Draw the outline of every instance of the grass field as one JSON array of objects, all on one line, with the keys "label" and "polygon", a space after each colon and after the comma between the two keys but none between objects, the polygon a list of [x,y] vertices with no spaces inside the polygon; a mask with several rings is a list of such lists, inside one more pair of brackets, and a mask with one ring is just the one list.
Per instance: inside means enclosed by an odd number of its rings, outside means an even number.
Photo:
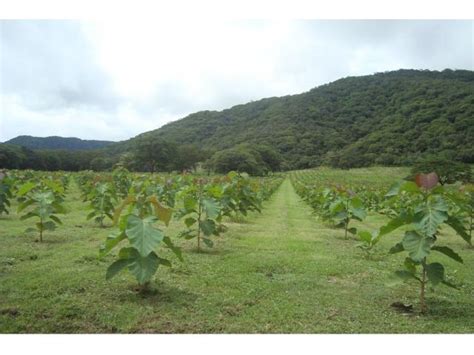
[{"label": "grass field", "polygon": [[[13,210],[10,215],[0,217],[0,333],[473,333],[474,326],[474,249],[469,249],[463,240],[446,230],[441,237],[464,258],[464,265],[458,264],[441,254],[434,256],[446,265],[449,279],[461,286],[459,291],[440,286],[426,295],[430,313],[424,316],[400,313],[390,306],[394,302],[418,305],[418,289],[416,284],[393,284],[393,273],[403,262],[404,255],[388,255],[388,249],[401,239],[401,232],[386,236],[380,243],[372,260],[366,260],[353,239],[345,240],[343,231],[326,226],[314,216],[310,208],[296,194],[289,180],[285,180],[266,205],[261,215],[256,213],[242,220],[228,222],[229,231],[219,237],[213,249],[200,253],[195,252],[195,241],[179,241],[184,250],[185,263],[173,262],[173,268],[159,268],[150,292],[143,294],[136,292],[134,278],[125,272],[105,282],[105,271],[114,256],[98,260],[98,249],[112,228],[101,229],[86,219],[87,212],[76,187],[68,194],[67,205],[70,212],[63,218],[64,225],[44,236],[44,243],[35,243],[35,236],[23,233],[30,221],[21,222]],[[386,180],[402,178],[402,170],[384,168],[375,171]],[[362,225],[374,228],[384,223],[383,217],[371,215]],[[180,223],[172,223],[167,230],[171,236],[178,232]]]}]

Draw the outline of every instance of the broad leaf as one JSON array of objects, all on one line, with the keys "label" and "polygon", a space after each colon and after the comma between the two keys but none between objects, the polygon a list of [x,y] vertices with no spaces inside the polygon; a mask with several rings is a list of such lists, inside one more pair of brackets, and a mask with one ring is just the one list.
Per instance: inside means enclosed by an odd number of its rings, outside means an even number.
[{"label": "broad leaf", "polygon": [[56,229],[56,224],[52,221],[48,221],[43,223],[43,230],[48,230],[52,231]]},{"label": "broad leaf", "polygon": [[408,192],[413,193],[420,192],[420,190],[416,183],[409,181],[402,181],[394,184],[389,190],[385,196],[386,197],[390,197],[398,195],[401,192]]},{"label": "broad leaf", "polygon": [[416,274],[416,263],[410,258],[405,258],[404,265],[407,271],[414,275]]},{"label": "broad leaf", "polygon": [[407,281],[408,280],[414,279],[419,281],[421,280],[412,273],[406,270],[399,270],[395,272],[396,273],[394,274],[403,280]]},{"label": "broad leaf", "polygon": [[62,222],[57,216],[51,215],[49,216],[51,220],[52,220],[58,224],[62,225]]},{"label": "broad leaf", "polygon": [[110,234],[107,238],[104,245],[101,247],[99,256],[101,257],[107,254],[111,250],[119,243],[123,240],[127,238],[126,237],[125,233],[121,232],[118,232],[114,234]]},{"label": "broad leaf", "polygon": [[159,259],[155,252],[151,252],[151,253],[144,257],[136,250],[134,248],[130,255],[128,268],[130,272],[134,275],[138,282],[142,285],[151,280],[157,269],[160,263]]},{"label": "broad leaf", "polygon": [[459,288],[458,286],[451,283],[445,280],[444,280],[442,281],[441,282],[441,283],[447,286],[458,290]]},{"label": "broad leaf", "polygon": [[359,230],[358,235],[360,239],[361,240],[367,243],[370,243],[372,239],[372,234],[370,232],[366,231],[360,231]]},{"label": "broad leaf", "polygon": [[411,216],[405,214],[397,217],[398,218],[393,219],[379,229],[379,235],[382,236],[386,234],[390,233],[403,225],[412,223],[413,220],[412,220]]},{"label": "broad leaf", "polygon": [[417,262],[421,262],[425,257],[429,255],[431,247],[433,243],[433,238],[421,235],[414,231],[409,231],[405,233],[405,236],[402,242],[404,249],[408,252],[411,259]]},{"label": "broad leaf", "polygon": [[115,276],[118,273],[129,265],[130,261],[129,259],[119,259],[113,263],[109,266],[106,272],[106,280],[108,280]]},{"label": "broad leaf", "polygon": [[441,197],[437,196],[438,197],[431,197],[423,204],[418,206],[415,210],[415,222],[420,230],[427,236],[433,236],[437,231],[439,226],[448,219],[448,207],[445,201]]},{"label": "broad leaf", "polygon": [[463,263],[463,261],[461,257],[454,251],[450,248],[445,246],[433,246],[431,249],[439,252],[444,254],[454,260],[460,263]]},{"label": "broad leaf", "polygon": [[405,250],[402,242],[399,242],[389,250],[389,254],[395,254],[401,252]]},{"label": "broad leaf", "polygon": [[211,248],[212,248],[214,244],[212,240],[207,238],[204,238],[202,239],[203,241],[206,245],[207,246]]},{"label": "broad leaf", "polygon": [[221,210],[219,206],[214,200],[208,199],[203,199],[202,201],[202,205],[205,211],[208,218],[211,219],[215,219],[219,216],[220,210]]},{"label": "broad leaf", "polygon": [[453,216],[449,216],[447,220],[446,219],[446,224],[447,224],[456,231],[458,235],[459,235],[467,242],[471,245],[472,244],[471,235],[469,235],[461,221],[457,218]]},{"label": "broad leaf", "polygon": [[159,263],[161,265],[168,266],[166,267],[171,267],[172,265],[170,261],[166,259],[158,257]]},{"label": "broad leaf", "polygon": [[430,189],[434,187],[438,184],[439,180],[438,175],[434,172],[427,174],[420,174],[416,175],[415,180],[416,184],[420,187],[422,187],[426,189]]},{"label": "broad leaf", "polygon": [[349,227],[348,232],[354,235],[357,233],[357,228],[353,227],[351,228],[350,229]]},{"label": "broad leaf", "polygon": [[146,217],[142,219],[134,215],[129,215],[127,222],[126,234],[132,246],[139,252],[141,256],[145,257],[153,251],[163,239],[163,233],[152,225],[158,220],[154,217]]},{"label": "broad leaf", "polygon": [[184,220],[185,225],[188,227],[188,228],[198,221],[195,219],[197,218],[189,217]]},{"label": "broad leaf", "polygon": [[434,285],[436,285],[443,281],[444,281],[444,268],[442,264],[436,262],[426,265],[427,279]]},{"label": "broad leaf", "polygon": [[17,193],[17,196],[20,197],[26,194],[32,190],[36,185],[35,183],[30,181],[26,183],[20,187]]},{"label": "broad leaf", "polygon": [[165,237],[164,236],[163,241],[168,249],[169,248],[176,256],[180,261],[183,261],[182,253],[181,248],[178,247],[174,245],[169,237]]},{"label": "broad leaf", "polygon": [[209,236],[213,234],[216,226],[214,221],[209,219],[205,219],[207,220],[202,221],[200,225],[201,229],[206,236]]}]

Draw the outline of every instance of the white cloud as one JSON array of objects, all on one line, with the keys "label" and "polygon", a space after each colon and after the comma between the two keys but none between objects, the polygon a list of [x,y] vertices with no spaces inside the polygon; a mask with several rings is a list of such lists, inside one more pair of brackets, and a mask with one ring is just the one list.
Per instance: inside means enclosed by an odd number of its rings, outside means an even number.
[{"label": "white cloud", "polygon": [[316,86],[350,75],[361,75],[402,68],[436,69],[455,68],[473,70],[473,21],[203,21],[167,21],[131,20],[100,22],[41,21],[2,21],[0,29],[1,74],[0,142],[21,134],[75,136],[82,138],[119,140],[128,138],[199,110],[224,108],[265,97],[300,93]]}]

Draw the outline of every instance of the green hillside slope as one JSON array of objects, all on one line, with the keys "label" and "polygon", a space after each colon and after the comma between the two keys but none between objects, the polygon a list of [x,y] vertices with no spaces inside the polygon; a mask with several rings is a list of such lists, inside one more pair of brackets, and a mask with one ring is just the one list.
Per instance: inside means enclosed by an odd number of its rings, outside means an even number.
[{"label": "green hillside slope", "polygon": [[[231,147],[244,142],[268,144],[277,149],[285,159],[285,167],[289,169],[310,167],[325,163],[346,167],[379,164],[389,165],[408,164],[421,157],[434,155],[474,163],[474,72],[462,70],[455,71],[447,70],[441,72],[410,70],[400,70],[366,76],[345,78],[313,89],[303,94],[274,98],[269,98],[237,106],[221,111],[206,111],[196,113],[147,133],[155,137],[179,143],[192,143],[208,149],[218,150]],[[119,152],[130,148],[137,138],[110,146],[111,150]]]}]

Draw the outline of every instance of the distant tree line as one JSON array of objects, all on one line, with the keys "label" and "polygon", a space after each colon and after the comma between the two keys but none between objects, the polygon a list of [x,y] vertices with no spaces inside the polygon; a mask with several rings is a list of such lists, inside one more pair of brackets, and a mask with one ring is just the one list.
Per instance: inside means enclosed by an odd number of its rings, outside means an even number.
[{"label": "distant tree line", "polygon": [[0,168],[15,169],[26,169],[56,171],[76,171],[85,170],[104,171],[111,170],[118,165],[125,167],[132,171],[151,172],[194,171],[199,164],[209,172],[226,173],[231,170],[248,173],[252,175],[265,175],[272,171],[280,171],[281,156],[270,146],[242,144],[233,148],[215,152],[204,150],[194,145],[179,145],[175,143],[157,139],[149,135],[143,135],[140,139],[135,141],[130,150],[119,154],[111,154],[106,150],[71,151],[61,150],[33,150],[20,146],[5,144],[0,144]]},{"label": "distant tree line", "polygon": [[158,171],[179,171],[195,169],[197,163],[203,161],[209,157],[209,153],[191,145],[184,145],[180,146],[167,142],[154,142],[150,140],[141,141],[131,151],[113,155],[106,150],[86,150],[82,151],[52,150],[33,150],[20,146],[5,144],[0,144],[0,168],[15,169],[26,169],[56,171],[76,171],[85,170],[104,171],[111,170],[118,164],[124,166],[133,171],[153,172]]}]

